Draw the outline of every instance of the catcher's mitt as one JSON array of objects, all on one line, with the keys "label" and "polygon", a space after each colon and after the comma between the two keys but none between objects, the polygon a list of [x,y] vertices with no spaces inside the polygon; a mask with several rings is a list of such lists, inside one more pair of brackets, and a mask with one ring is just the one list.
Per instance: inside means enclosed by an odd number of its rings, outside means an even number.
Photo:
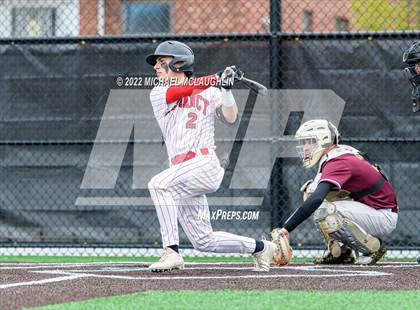
[{"label": "catcher's mitt", "polygon": [[274,229],[271,233],[272,238],[272,242],[276,244],[277,247],[273,257],[274,263],[280,266],[287,265],[291,260],[293,254],[292,249],[289,244],[288,238],[284,236],[279,233],[280,229],[276,228],[278,229]]}]

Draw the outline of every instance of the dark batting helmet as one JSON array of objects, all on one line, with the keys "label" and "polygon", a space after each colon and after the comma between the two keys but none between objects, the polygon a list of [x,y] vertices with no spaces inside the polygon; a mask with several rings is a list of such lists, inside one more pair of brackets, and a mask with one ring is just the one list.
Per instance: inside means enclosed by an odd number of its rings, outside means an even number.
[{"label": "dark batting helmet", "polygon": [[147,55],[146,62],[151,65],[154,66],[158,57],[165,56],[169,56],[173,58],[169,64],[169,68],[173,71],[178,72],[184,72],[188,75],[192,75],[193,71],[194,58],[194,54],[191,48],[187,45],[181,42],[177,41],[164,41],[158,45],[154,53],[155,54]]}]

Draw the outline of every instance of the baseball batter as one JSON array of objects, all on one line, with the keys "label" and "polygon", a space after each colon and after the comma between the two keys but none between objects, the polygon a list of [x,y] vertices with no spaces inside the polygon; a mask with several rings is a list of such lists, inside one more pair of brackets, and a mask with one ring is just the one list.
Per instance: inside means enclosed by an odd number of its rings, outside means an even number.
[{"label": "baseball batter", "polygon": [[[146,62],[153,66],[157,76],[164,83],[153,88],[150,94],[150,98],[154,113],[163,135],[167,150],[170,167],[152,178],[148,184],[150,194],[155,206],[160,225],[164,252],[160,260],[149,267],[152,273],[184,268],[184,261],[178,250],[179,241],[178,220],[195,249],[208,252],[229,253],[248,253],[254,255],[256,271],[268,271],[275,251],[275,244],[268,241],[262,241],[221,231],[214,232],[211,225],[208,203],[205,195],[218,189],[223,178],[224,172],[215,153],[214,124],[216,109],[220,109],[225,120],[230,123],[235,122],[238,110],[235,100],[230,90],[235,79],[241,72],[234,67],[228,67],[220,73],[199,78],[193,78],[194,54],[190,47],[178,41],[165,41],[156,48],[155,53],[147,57]],[[218,82],[222,85],[221,89],[214,87]]]},{"label": "baseball batter", "polygon": [[[386,254],[386,247],[380,238],[389,235],[396,227],[398,216],[398,210],[395,192],[387,178],[377,167],[373,165],[357,150],[349,146],[339,144],[339,133],[336,127],[326,120],[310,120],[302,125],[296,133],[296,138],[299,142],[298,151],[302,158],[304,167],[309,168],[318,164],[318,172],[314,179],[305,183],[301,190],[304,192],[304,202],[285,223],[279,234],[286,236],[313,213],[315,222],[319,227],[328,246],[328,250],[318,262],[328,264],[342,264],[353,263],[363,265],[373,265]],[[353,255],[353,250],[357,256],[356,261]]]}]

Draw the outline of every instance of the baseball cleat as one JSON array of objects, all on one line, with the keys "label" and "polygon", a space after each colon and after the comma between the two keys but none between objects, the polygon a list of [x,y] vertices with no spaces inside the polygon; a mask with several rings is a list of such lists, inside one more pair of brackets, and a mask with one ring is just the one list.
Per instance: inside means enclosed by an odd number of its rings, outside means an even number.
[{"label": "baseball cleat", "polygon": [[261,272],[268,272],[270,268],[270,264],[273,260],[273,257],[276,250],[276,244],[270,241],[264,240],[263,241],[264,245],[264,249],[261,251],[254,254],[253,253],[253,257],[255,262],[255,267],[252,271]]},{"label": "baseball cleat", "polygon": [[165,251],[158,262],[154,263],[148,267],[151,272],[165,272],[175,270],[183,270],[184,268],[184,261],[181,255],[170,248],[166,248]]},{"label": "baseball cleat", "polygon": [[347,247],[343,253],[337,257],[333,255],[332,251],[327,250],[323,257],[314,261],[315,264],[353,264],[355,261],[355,259],[351,248]]},{"label": "baseball cleat", "polygon": [[379,250],[368,255],[362,255],[357,258],[355,262],[355,264],[360,265],[373,265],[381,259],[386,255],[387,251],[386,247],[382,244],[381,245],[379,249]]}]

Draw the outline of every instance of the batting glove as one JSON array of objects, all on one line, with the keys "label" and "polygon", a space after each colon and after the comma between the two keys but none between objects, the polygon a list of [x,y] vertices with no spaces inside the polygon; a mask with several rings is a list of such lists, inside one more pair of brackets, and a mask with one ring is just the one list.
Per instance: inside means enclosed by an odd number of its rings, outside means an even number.
[{"label": "batting glove", "polygon": [[235,67],[237,66],[230,66],[225,68],[225,70],[217,72],[217,74],[220,78],[221,87],[227,90],[231,89],[235,81],[237,81],[241,80],[243,76],[243,72],[240,70]]}]

